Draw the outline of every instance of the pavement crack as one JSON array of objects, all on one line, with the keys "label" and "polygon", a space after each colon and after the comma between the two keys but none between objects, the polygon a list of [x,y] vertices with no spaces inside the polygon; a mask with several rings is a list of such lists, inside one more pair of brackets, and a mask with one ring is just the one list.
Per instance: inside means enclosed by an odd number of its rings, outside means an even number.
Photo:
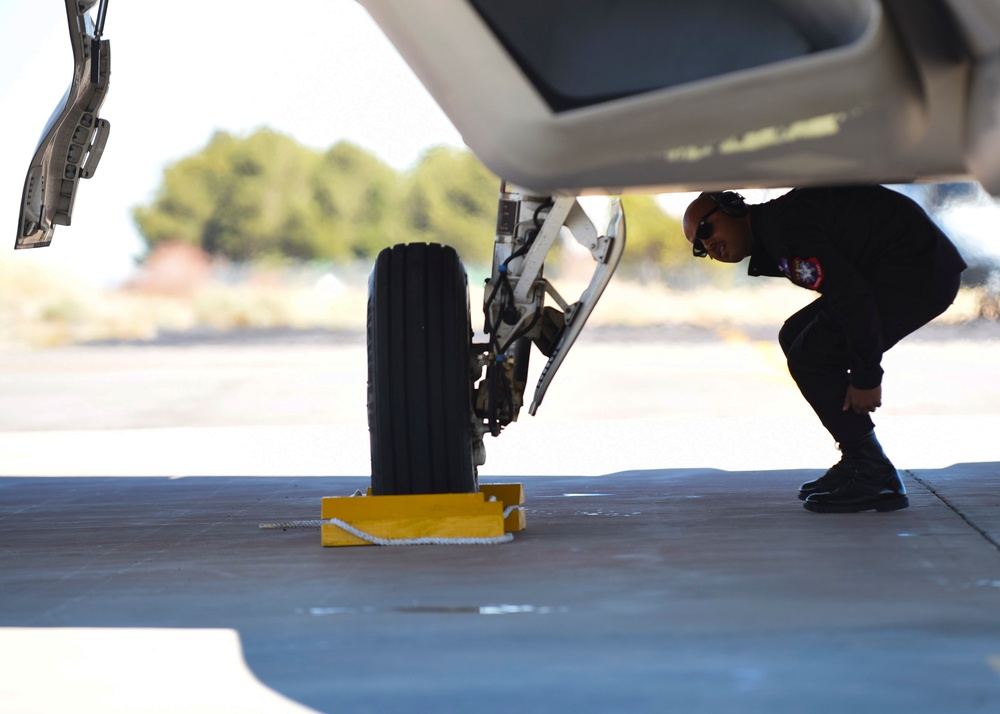
[{"label": "pavement crack", "polygon": [[908,469],[904,472],[914,480],[929,491],[968,525],[996,549],[1000,553],[1000,542],[989,534],[990,533],[980,527],[964,513],[951,501],[939,491],[932,486],[928,481],[919,477],[914,473]]}]

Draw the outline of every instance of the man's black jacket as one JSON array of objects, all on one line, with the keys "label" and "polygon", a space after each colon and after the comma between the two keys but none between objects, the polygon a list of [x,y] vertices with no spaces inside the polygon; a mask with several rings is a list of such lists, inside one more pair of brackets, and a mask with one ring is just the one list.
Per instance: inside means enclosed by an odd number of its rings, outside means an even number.
[{"label": "man's black jacket", "polygon": [[862,389],[873,388],[881,383],[882,329],[878,306],[880,300],[930,302],[967,267],[954,245],[915,202],[899,193],[880,186],[796,189],[768,203],[750,206],[751,227],[755,239],[748,270],[749,275],[783,277],[802,287],[818,291],[823,297],[824,313],[842,327],[848,346],[852,385]]}]

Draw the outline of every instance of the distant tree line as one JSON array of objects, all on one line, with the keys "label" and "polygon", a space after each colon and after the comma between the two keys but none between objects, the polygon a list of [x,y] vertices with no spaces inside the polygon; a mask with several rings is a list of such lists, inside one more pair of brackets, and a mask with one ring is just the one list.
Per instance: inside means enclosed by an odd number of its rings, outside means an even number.
[{"label": "distant tree line", "polygon": [[[241,261],[278,258],[304,260],[347,261],[372,259],[384,246],[411,241],[439,242],[455,247],[467,263],[487,266],[491,259],[499,180],[471,152],[443,146],[429,149],[409,172],[396,171],[371,153],[344,140],[323,151],[309,148],[278,132],[264,128],[244,137],[218,131],[202,149],[169,165],[153,200],[132,210],[138,228],[151,248],[164,242],[177,241],[197,246],[211,255]],[[622,268],[631,272],[667,269],[690,264],[690,251],[677,221],[663,212],[651,196],[625,196],[628,242]]]}]

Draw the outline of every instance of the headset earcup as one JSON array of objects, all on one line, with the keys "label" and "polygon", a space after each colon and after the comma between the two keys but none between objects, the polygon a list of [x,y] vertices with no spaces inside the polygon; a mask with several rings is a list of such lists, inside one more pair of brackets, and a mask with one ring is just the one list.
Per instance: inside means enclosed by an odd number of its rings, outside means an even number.
[{"label": "headset earcup", "polygon": [[718,194],[715,199],[723,212],[730,216],[739,217],[745,216],[748,212],[748,208],[742,195],[733,191],[725,191]]}]

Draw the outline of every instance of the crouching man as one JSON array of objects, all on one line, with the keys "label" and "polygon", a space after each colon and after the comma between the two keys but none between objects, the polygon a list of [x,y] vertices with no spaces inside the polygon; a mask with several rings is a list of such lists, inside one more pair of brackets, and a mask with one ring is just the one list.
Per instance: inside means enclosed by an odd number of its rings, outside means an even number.
[{"label": "crouching man", "polygon": [[820,293],[818,298],[786,320],[778,335],[793,380],[841,449],[842,459],[819,478],[801,485],[799,495],[808,510],[825,513],[900,510],[909,505],[902,481],[877,440],[870,414],[882,405],[882,354],[899,341],[945,311],[957,296],[961,273],[967,266],[953,244],[915,202],[892,190],[879,186],[796,189],[768,203],[749,205],[735,192],[703,193],[687,207],[682,227],[695,255],[735,264],[749,257],[749,275],[783,277],[799,286]]}]

